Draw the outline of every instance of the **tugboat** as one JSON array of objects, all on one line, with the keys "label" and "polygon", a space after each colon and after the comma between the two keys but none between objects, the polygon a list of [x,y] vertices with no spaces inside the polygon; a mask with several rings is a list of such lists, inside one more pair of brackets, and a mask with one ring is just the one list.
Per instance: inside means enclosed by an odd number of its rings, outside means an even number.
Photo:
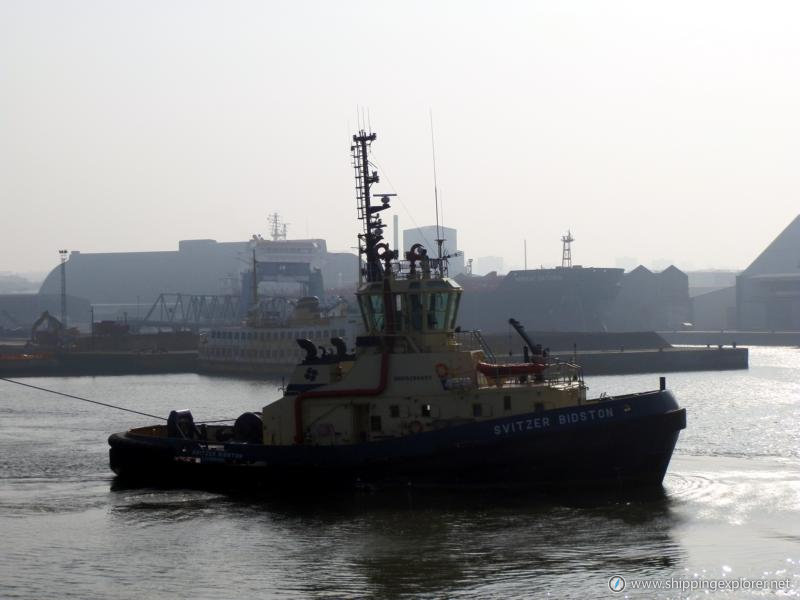
[{"label": "tugboat", "polygon": [[681,429],[685,428],[686,414],[663,384],[657,390],[614,397],[604,395],[590,400],[579,366],[550,359],[516,321],[510,320],[525,342],[523,363],[498,364],[478,332],[461,332],[456,326],[461,289],[449,276],[441,242],[434,258],[418,243],[401,256],[384,242],[380,212],[389,207],[392,194],[372,194],[371,187],[380,181],[377,172],[371,172],[368,152],[377,135],[361,130],[352,139],[358,210],[364,231],[358,236],[362,267],[357,299],[365,329],[352,350],[338,336],[331,339],[332,350],[319,354],[317,343],[308,339],[296,340],[306,357],[297,365],[282,397],[256,412],[242,414],[232,426],[195,423],[189,410],[171,411],[166,424],[143,427],[110,435],[110,465],[121,481],[154,482],[208,486],[246,485],[287,491],[302,488],[403,485],[447,487],[660,486]]}]

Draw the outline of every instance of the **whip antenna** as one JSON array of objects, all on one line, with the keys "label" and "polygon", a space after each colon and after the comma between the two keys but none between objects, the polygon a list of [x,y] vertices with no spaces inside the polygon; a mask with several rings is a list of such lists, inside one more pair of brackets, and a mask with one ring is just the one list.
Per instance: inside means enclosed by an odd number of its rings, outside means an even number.
[{"label": "whip antenna", "polygon": [[439,217],[439,209],[438,186],[436,164],[434,131],[432,109],[429,110],[431,134],[432,156],[433,167],[434,189],[435,209],[436,219],[437,245],[438,257],[441,266],[442,252],[442,247],[443,241],[440,228]]}]

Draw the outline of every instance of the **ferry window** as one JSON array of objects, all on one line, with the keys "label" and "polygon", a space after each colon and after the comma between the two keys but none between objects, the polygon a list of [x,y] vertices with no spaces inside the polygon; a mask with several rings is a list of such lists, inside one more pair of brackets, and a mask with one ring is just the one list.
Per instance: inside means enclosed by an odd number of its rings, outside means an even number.
[{"label": "ferry window", "polygon": [[421,413],[423,417],[430,417],[431,415],[431,405],[429,404],[423,404],[421,408]]},{"label": "ferry window", "polygon": [[234,339],[238,340],[239,338],[239,332],[235,332],[234,335]]},{"label": "ferry window", "polygon": [[504,396],[504,410],[511,410],[511,397],[509,396]]},{"label": "ferry window", "polygon": [[374,415],[370,417],[370,428],[372,432],[378,432],[382,431],[381,421],[381,417],[378,415]]},{"label": "ferry window", "polygon": [[397,405],[391,405],[390,408],[390,416],[393,418],[399,418],[400,414],[399,406]]},{"label": "ferry window", "polygon": [[316,339],[321,340],[322,338],[322,332],[320,331],[316,331]]},{"label": "ferry window", "polygon": [[262,342],[266,341],[267,338],[267,334],[264,332],[263,331],[260,335],[260,339]]},{"label": "ferry window", "polygon": [[478,417],[482,416],[482,405],[480,404],[473,404],[473,415],[474,417]]}]

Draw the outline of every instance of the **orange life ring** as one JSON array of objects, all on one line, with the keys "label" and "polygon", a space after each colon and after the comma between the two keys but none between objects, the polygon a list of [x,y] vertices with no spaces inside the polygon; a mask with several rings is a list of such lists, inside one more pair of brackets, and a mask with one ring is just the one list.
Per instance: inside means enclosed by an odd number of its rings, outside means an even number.
[{"label": "orange life ring", "polygon": [[448,378],[449,371],[447,366],[443,363],[439,363],[435,365],[435,369],[438,377],[442,379]]}]

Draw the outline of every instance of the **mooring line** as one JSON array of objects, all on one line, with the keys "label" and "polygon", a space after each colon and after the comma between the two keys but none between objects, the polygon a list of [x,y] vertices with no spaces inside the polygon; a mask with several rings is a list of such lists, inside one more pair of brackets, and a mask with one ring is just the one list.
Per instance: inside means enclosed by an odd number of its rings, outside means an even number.
[{"label": "mooring line", "polygon": [[0,381],[4,381],[26,387],[70,398],[95,404],[128,412],[157,419],[166,421],[167,419],[163,417],[110,404],[73,395],[17,381],[10,379],[0,377]]}]

